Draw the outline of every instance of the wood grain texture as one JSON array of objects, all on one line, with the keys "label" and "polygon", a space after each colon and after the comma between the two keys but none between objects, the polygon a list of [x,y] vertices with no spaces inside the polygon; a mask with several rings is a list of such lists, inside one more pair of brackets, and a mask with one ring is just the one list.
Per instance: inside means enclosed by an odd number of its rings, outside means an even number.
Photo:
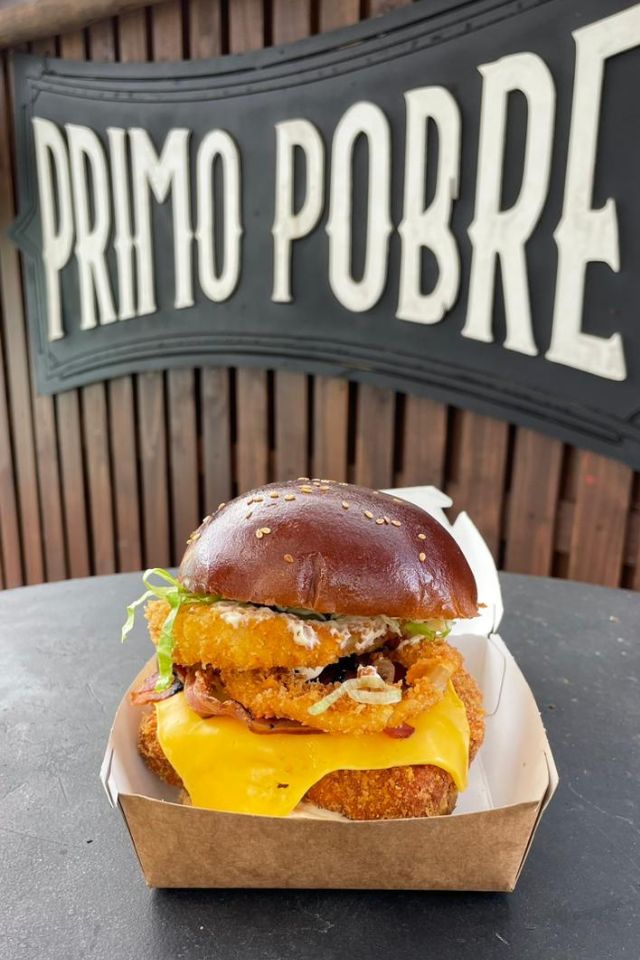
[{"label": "wood grain texture", "polygon": [[319,9],[319,24],[320,32],[324,32],[340,28],[358,22],[360,18],[360,0],[320,0]]},{"label": "wood grain texture", "polygon": [[[140,0],[6,0],[0,6],[0,47],[40,38],[48,38],[55,34],[85,26],[90,23],[129,9],[142,6]],[[160,0],[144,0],[148,4],[156,3]]]},{"label": "wood grain texture", "polygon": [[265,30],[263,0],[233,0],[228,5],[229,39],[230,52],[237,53],[262,48],[264,44],[264,34]]},{"label": "wood grain texture", "polygon": [[[56,417],[57,421],[64,522],[69,576],[74,577],[87,576],[91,571],[89,544],[89,520],[87,512],[87,494],[85,482],[82,431],[79,391],[72,390],[59,393],[56,398]],[[84,59],[86,55],[86,38],[83,31],[66,34],[60,38],[60,55],[67,59]]]},{"label": "wood grain texture", "polygon": [[315,376],[313,384],[313,441],[311,474],[317,477],[346,481],[348,477],[348,441],[349,421],[348,417],[349,385],[346,380],[339,380],[322,376]]},{"label": "wood grain texture", "polygon": [[498,560],[501,537],[508,436],[508,425],[469,411],[455,411],[453,474],[446,484],[446,491],[453,498],[455,511],[467,511],[484,536],[494,557]]},{"label": "wood grain texture", "polygon": [[391,391],[366,384],[360,384],[358,391],[356,433],[355,483],[375,488],[389,487],[393,485],[393,460],[394,436],[395,394]]},{"label": "wood grain texture", "polygon": [[311,0],[272,0],[272,40],[274,44],[282,44],[296,41],[307,36],[311,33]]},{"label": "wood grain texture", "polygon": [[203,513],[209,513],[219,502],[231,499],[233,487],[232,482],[233,476],[231,450],[231,423],[230,374],[228,370],[219,368],[205,368],[200,373],[200,403],[202,427],[203,466],[204,480],[204,496]]},{"label": "wood grain texture", "polygon": [[0,564],[2,568],[2,587],[14,587],[21,586],[23,582],[21,541],[19,533],[15,478],[9,420],[9,400],[6,389],[4,348],[0,331]]},{"label": "wood grain texture", "polygon": [[625,465],[586,451],[580,451],[578,456],[577,489],[567,576],[573,579],[613,586],[619,585],[623,563],[626,518],[630,505],[632,470]]},{"label": "wood grain texture", "polygon": [[89,514],[91,527],[92,561],[92,571],[97,574],[106,574],[116,571],[114,521],[112,497],[111,466],[111,455],[109,447],[109,429],[105,386],[102,382],[82,388],[83,429],[86,458]]},{"label": "wood grain texture", "polygon": [[18,254],[8,237],[7,230],[15,216],[13,184],[11,120],[9,104],[9,72],[6,60],[3,56],[0,74],[0,301],[2,308],[3,338],[5,353],[12,360],[7,366],[7,381],[17,490],[16,490],[26,583],[39,583],[45,578],[42,530],[40,510],[28,349]]},{"label": "wood grain texture", "polygon": [[308,411],[307,378],[304,374],[285,371],[278,371],[275,377],[275,459],[274,476],[279,480],[294,479],[299,476],[306,475],[308,470]]},{"label": "wood grain texture", "polygon": [[551,575],[563,448],[561,442],[520,426],[516,432],[506,540],[505,569],[511,571],[546,576]]},{"label": "wood grain texture", "polygon": [[143,516],[142,522],[143,534],[143,557],[145,566],[168,566],[170,562],[170,548],[168,498],[168,467],[166,435],[164,385],[162,374],[152,372],[139,374],[137,380],[138,431],[141,469]]},{"label": "wood grain texture", "polygon": [[441,488],[444,483],[444,477],[447,434],[447,409],[445,405],[423,397],[406,395],[402,446],[403,452],[400,482],[404,486],[431,484]]},{"label": "wood grain texture", "polygon": [[141,537],[137,448],[135,423],[136,417],[133,381],[130,376],[114,378],[108,385],[110,440],[112,457],[113,489],[115,520],[115,533],[118,571],[138,570],[142,565],[142,548]]},{"label": "wood grain texture", "polygon": [[242,493],[268,482],[269,476],[269,442],[268,381],[266,372],[262,370],[245,368],[237,370],[236,380],[237,432],[236,455],[236,473],[238,493]]},{"label": "wood grain texture", "polygon": [[223,52],[222,19],[221,0],[192,0],[188,6],[189,14],[189,51],[191,59],[200,59],[218,56]]}]

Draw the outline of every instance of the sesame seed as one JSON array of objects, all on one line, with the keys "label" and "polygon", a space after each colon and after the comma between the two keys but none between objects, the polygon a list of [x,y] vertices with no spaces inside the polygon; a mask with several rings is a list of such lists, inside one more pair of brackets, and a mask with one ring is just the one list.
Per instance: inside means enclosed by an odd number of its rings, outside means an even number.
[{"label": "sesame seed", "polygon": [[350,509],[349,508],[349,503],[346,501],[342,501],[342,508],[346,510]]},{"label": "sesame seed", "polygon": [[379,525],[383,525],[384,523],[385,522],[383,517],[378,517],[375,522]]},{"label": "sesame seed", "polygon": [[302,493],[308,494],[313,492],[313,487],[306,485],[304,485],[299,488]]},{"label": "sesame seed", "polygon": [[422,563],[423,562],[426,560],[426,555],[424,552],[420,552],[419,555],[419,559]]},{"label": "sesame seed", "polygon": [[316,484],[322,483],[320,482],[322,481],[318,478],[312,478],[312,482]]},{"label": "sesame seed", "polygon": [[262,503],[264,498],[261,496],[257,496],[254,498],[254,502],[260,503],[261,501]]},{"label": "sesame seed", "polygon": [[293,563],[294,559],[292,555],[290,554],[285,554],[283,558],[287,563]]},{"label": "sesame seed", "polygon": [[246,501],[247,506],[251,505],[254,503],[254,499],[252,498],[251,498]]},{"label": "sesame seed", "polygon": [[393,502],[401,504],[404,502],[399,498],[395,497],[393,497]]},{"label": "sesame seed", "polygon": [[199,539],[200,535],[199,531],[195,531],[191,534],[190,539],[193,541]]},{"label": "sesame seed", "polygon": [[253,511],[250,511],[246,514],[245,519],[247,519],[251,518]]},{"label": "sesame seed", "polygon": [[364,516],[370,519],[373,519],[373,513],[367,510],[365,511],[364,512]]},{"label": "sesame seed", "polygon": [[287,501],[292,501],[296,499],[295,495],[291,494],[288,494],[284,496],[284,500]]},{"label": "sesame seed", "polygon": [[206,515],[202,520],[202,524],[204,524],[211,520],[211,515]]},{"label": "sesame seed", "polygon": [[391,524],[395,526],[395,527],[399,527],[401,526],[401,522],[397,520],[391,520]]},{"label": "sesame seed", "polygon": [[279,493],[277,492],[273,492],[271,493],[270,494],[270,498],[275,499],[279,498]]},{"label": "sesame seed", "polygon": [[263,527],[262,529],[261,527],[261,532],[266,535],[270,534],[271,533],[271,529],[268,527]]},{"label": "sesame seed", "polygon": [[319,488],[323,491],[327,491],[330,489],[328,485],[324,484],[321,484]]},{"label": "sesame seed", "polygon": [[426,540],[427,538],[425,534],[423,533],[419,533],[418,535],[418,539],[422,540]]},{"label": "sesame seed", "polygon": [[324,478],[322,478],[322,483],[324,483],[329,484],[333,482],[332,480]]},{"label": "sesame seed", "polygon": [[386,516],[384,516],[383,519],[385,524],[389,524],[390,522],[389,518]]},{"label": "sesame seed", "polygon": [[307,481],[311,478],[305,477],[298,477],[297,480],[300,481]]},{"label": "sesame seed", "polygon": [[219,510],[223,508],[226,504],[226,502],[220,502],[217,509]]},{"label": "sesame seed", "polygon": [[263,537],[263,533],[261,529],[258,529],[255,533],[256,538],[258,539],[262,539]]}]

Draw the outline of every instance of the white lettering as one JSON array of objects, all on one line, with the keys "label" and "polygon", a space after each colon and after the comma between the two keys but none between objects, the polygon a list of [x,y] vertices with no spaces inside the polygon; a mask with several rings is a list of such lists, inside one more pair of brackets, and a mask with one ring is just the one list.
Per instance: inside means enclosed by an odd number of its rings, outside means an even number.
[{"label": "white lettering", "polygon": [[132,165],[135,226],[134,244],[136,253],[138,292],[138,316],[156,312],[151,229],[150,189],[158,203],[163,203],[171,189],[172,195],[174,262],[176,289],[174,305],[177,309],[193,306],[192,271],[192,232],[190,224],[190,203],[188,146],[190,130],[182,128],[172,129],[167,135],[160,157],[156,152],[147,132],[141,128],[131,128],[129,132],[132,151]]},{"label": "white lettering", "polygon": [[[237,147],[230,135],[222,130],[214,130],[206,135],[198,151],[197,164],[197,228],[199,279],[201,288],[207,297],[215,302],[222,302],[230,297],[238,282],[240,271],[241,238],[242,234],[240,202],[240,159]],[[224,195],[224,213],[223,268],[219,273],[216,269],[215,242],[215,219],[213,185],[213,171],[216,157],[220,158],[223,171]]]},{"label": "white lettering", "polygon": [[[40,118],[33,118],[39,201],[42,230],[42,255],[44,266],[47,302],[48,339],[52,341],[64,337],[61,310],[61,296],[59,274],[68,261],[71,254],[74,234],[70,178],[67,150],[61,133],[53,122]],[[58,216],[56,225],[56,197],[58,208]]]},{"label": "white lettering", "polygon": [[575,31],[576,57],[571,124],[562,218],[554,234],[559,254],[552,337],[546,359],[619,382],[627,378],[622,338],[618,332],[606,338],[581,331],[586,266],[589,261],[603,261],[616,273],[619,269],[619,255],[616,205],[610,197],[601,209],[591,208],[604,68],[604,60],[640,44],[640,5],[635,5],[629,9]]},{"label": "white lettering", "polygon": [[[386,280],[389,235],[392,229],[390,215],[390,128],[384,113],[372,103],[359,102],[347,110],[337,125],[332,146],[330,201],[330,215],[326,230],[329,236],[329,280],[334,295],[349,310],[360,313],[373,307],[382,294]],[[368,217],[364,273],[361,280],[355,281],[352,274],[352,164],[355,141],[361,135],[366,136],[368,147]]]},{"label": "white lettering", "polygon": [[[409,91],[405,95],[407,115],[403,217],[399,230],[402,240],[399,300],[397,314],[399,319],[429,324],[438,323],[454,303],[459,289],[460,260],[456,243],[449,226],[453,199],[458,195],[460,155],[460,114],[456,101],[448,91],[440,87],[428,87]],[[430,117],[438,128],[438,165],[435,194],[430,206],[425,210],[425,166],[427,155],[427,122]],[[432,249],[438,263],[438,280],[433,290],[424,296],[421,292],[421,250],[423,246]]]},{"label": "white lettering", "polygon": [[109,143],[115,222],[115,231],[114,246],[117,264],[119,308],[118,320],[126,320],[135,316],[132,253],[133,255],[133,242],[130,212],[129,181],[127,166],[126,131],[121,128],[106,128]]},{"label": "white lettering", "polygon": [[[539,219],[548,191],[555,107],[555,89],[550,72],[540,56],[522,52],[479,67],[484,79],[483,86],[475,211],[469,234],[473,244],[473,252],[466,322],[462,332],[464,336],[485,342],[493,341],[492,324],[496,262],[500,258],[507,332],[504,347],[529,355],[536,355],[538,351],[533,336],[525,249],[525,245]],[[514,90],[522,90],[527,100],[528,117],[522,186],[516,203],[508,210],[500,210],[508,94]]]}]

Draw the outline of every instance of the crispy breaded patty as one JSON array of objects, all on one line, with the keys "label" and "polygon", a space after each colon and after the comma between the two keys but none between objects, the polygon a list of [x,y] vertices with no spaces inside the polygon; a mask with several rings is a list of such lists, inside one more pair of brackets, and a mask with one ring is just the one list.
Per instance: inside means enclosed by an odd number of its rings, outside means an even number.
[{"label": "crispy breaded patty", "polygon": [[390,664],[401,666],[406,672],[405,678],[394,685],[403,692],[400,702],[389,704],[360,704],[345,695],[324,712],[316,715],[310,714],[309,710],[339,687],[339,683],[310,683],[291,670],[233,671],[222,671],[221,679],[228,696],[241,703],[256,717],[284,717],[330,733],[372,733],[407,723],[442,699],[448,679],[460,669],[462,662],[461,653],[443,641],[418,640],[402,646],[384,655]]},{"label": "crispy breaded patty", "polygon": [[[457,789],[451,776],[440,768],[430,765],[414,765],[380,770],[350,771],[336,771],[325,776],[308,791],[305,798],[320,806],[341,814],[353,820],[368,820],[448,815],[454,810],[457,799]],[[481,693],[474,679],[464,669],[460,669],[453,678],[453,684],[466,709],[470,730],[470,762],[475,757],[484,737],[484,716]]]},{"label": "crispy breaded patty", "polygon": [[[386,617],[346,617],[328,621],[305,620],[264,607],[248,607],[225,602],[208,604],[200,603],[186,604],[178,611],[173,628],[173,661],[186,667],[198,664],[236,671],[260,669],[326,666],[355,651],[360,652],[382,646],[386,638],[394,635],[394,622]],[[145,610],[151,638],[157,646],[163,624],[171,608],[165,600],[152,600],[147,603]]]},{"label": "crispy breaded patty", "polygon": [[[453,812],[458,792],[450,775],[439,768],[428,765],[415,765],[381,770],[353,771],[336,771],[324,777],[308,791],[305,798],[322,807],[342,814],[350,819],[384,819],[443,815]],[[156,714],[154,710],[144,716],[139,731],[138,744],[140,753],[155,774],[172,785],[182,786],[181,780],[165,756],[158,740]],[[463,668],[453,676],[454,686],[465,706],[470,728],[470,760],[476,755],[484,736],[484,724],[481,693],[475,681]]]}]

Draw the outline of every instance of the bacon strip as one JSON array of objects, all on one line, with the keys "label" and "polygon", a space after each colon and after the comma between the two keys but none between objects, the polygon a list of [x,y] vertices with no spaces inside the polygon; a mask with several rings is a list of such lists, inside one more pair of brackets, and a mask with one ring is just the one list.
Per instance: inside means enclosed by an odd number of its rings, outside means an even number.
[{"label": "bacon strip", "polygon": [[140,687],[129,694],[130,702],[135,705],[142,705],[163,700],[168,698],[178,692],[182,689],[182,683],[179,678],[174,678],[173,684],[165,690],[160,691],[156,691],[155,687],[158,681],[158,672],[148,676]]},{"label": "bacon strip", "polygon": [[404,723],[398,726],[386,728],[383,732],[388,736],[395,739],[406,739],[413,735],[415,728],[407,723]]}]

